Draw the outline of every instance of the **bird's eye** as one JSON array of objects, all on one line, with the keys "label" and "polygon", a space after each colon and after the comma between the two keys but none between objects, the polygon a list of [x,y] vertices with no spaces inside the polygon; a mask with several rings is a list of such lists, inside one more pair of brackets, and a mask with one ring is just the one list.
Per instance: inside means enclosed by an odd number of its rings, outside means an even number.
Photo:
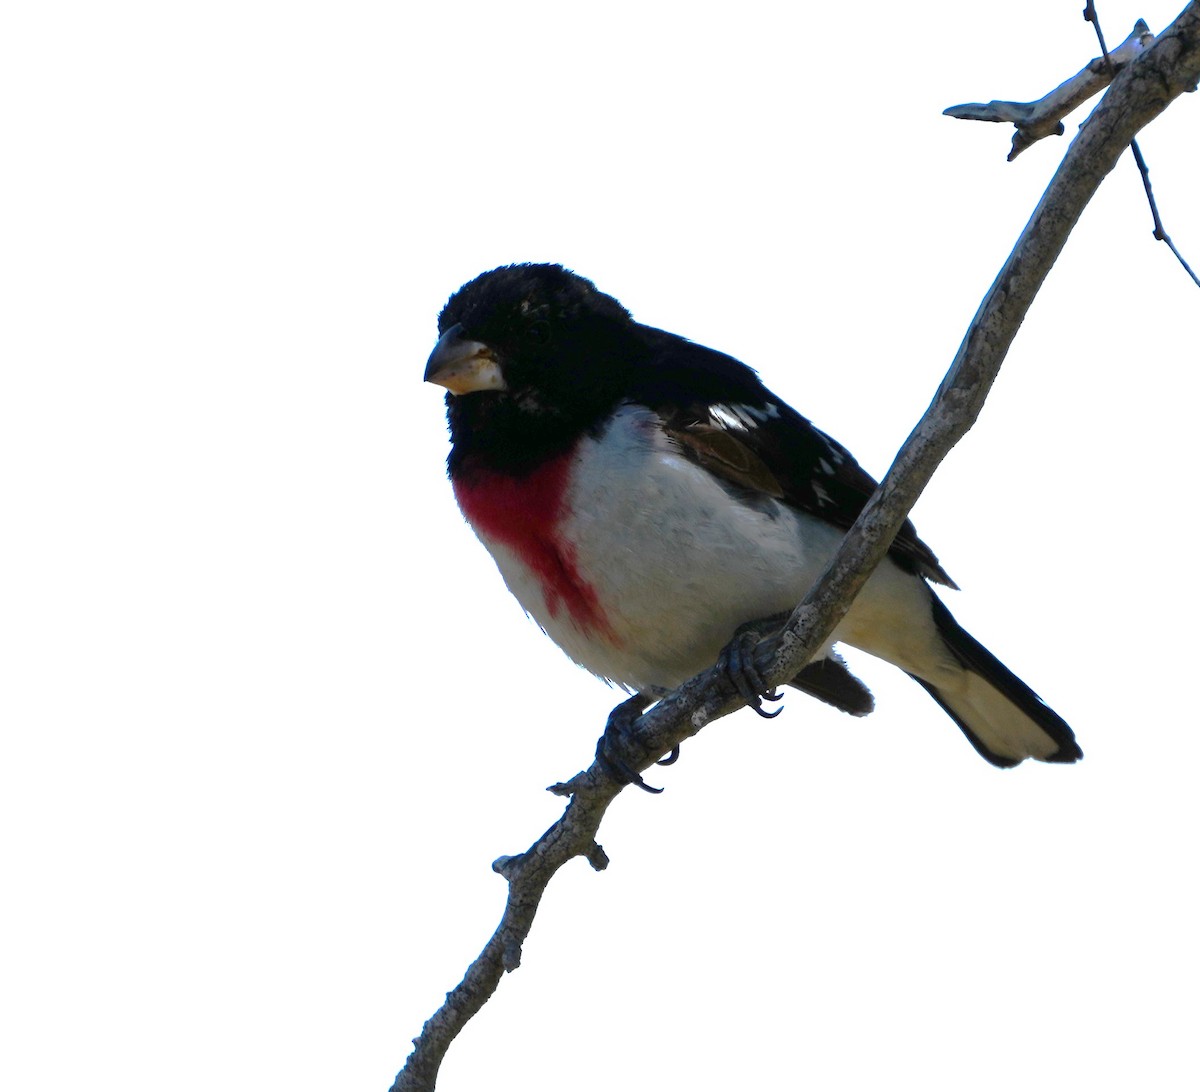
[{"label": "bird's eye", "polygon": [[527,330],[527,335],[530,341],[538,345],[546,345],[550,340],[551,331],[549,322],[542,320],[537,320],[530,325]]}]

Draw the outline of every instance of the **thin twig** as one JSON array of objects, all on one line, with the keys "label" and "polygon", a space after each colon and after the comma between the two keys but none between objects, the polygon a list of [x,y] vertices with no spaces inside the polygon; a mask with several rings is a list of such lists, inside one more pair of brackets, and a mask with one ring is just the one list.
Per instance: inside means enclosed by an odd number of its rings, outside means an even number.
[{"label": "thin twig", "polygon": [[[1166,232],[1161,219],[1153,193],[1147,164],[1136,139],[1130,142],[1130,148],[1140,173],[1153,219],[1153,235],[1155,239],[1165,243],[1194,282],[1200,287],[1200,280]],[[1086,21],[1092,23],[1101,49],[1103,58],[1110,72],[1115,74],[1115,67],[1107,48],[1098,15],[1093,0],[1088,0],[1083,15]]]},{"label": "thin twig", "polygon": [[1084,19],[1093,24],[1101,49],[1103,57],[1107,63],[1111,66],[1111,59],[1105,41],[1093,0],[1087,0],[1086,6],[1083,13]]},{"label": "thin twig", "polygon": [[1154,222],[1153,234],[1155,239],[1165,243],[1195,283],[1200,287],[1200,279],[1187,262],[1163,227],[1151,186],[1148,168],[1136,139],[1130,146],[1140,172]]}]

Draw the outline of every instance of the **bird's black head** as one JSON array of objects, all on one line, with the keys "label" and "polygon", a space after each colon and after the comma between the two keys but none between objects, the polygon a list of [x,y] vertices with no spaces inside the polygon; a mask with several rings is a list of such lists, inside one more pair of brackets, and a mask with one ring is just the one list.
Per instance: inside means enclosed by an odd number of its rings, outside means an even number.
[{"label": "bird's black head", "polygon": [[619,402],[631,370],[637,367],[642,349],[636,324],[617,300],[598,291],[590,281],[552,263],[505,266],[480,275],[452,295],[439,316],[439,341],[429,359],[424,378],[447,388],[448,416],[455,450],[451,455],[451,472],[457,459],[476,454],[497,468],[517,470],[569,445],[608,416]]}]

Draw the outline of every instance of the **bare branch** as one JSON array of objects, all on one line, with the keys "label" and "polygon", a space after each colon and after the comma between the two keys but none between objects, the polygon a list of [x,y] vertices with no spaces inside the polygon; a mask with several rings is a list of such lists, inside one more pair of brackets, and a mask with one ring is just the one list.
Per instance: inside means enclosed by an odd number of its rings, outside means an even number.
[{"label": "bare branch", "polygon": [[1062,135],[1065,131],[1061,119],[1108,85],[1119,70],[1153,43],[1154,38],[1145,22],[1139,19],[1128,37],[1117,49],[1092,60],[1078,73],[1038,100],[1031,102],[1018,102],[994,100],[986,104],[971,103],[948,107],[943,114],[965,120],[1011,123],[1017,126],[1008,158],[1010,162],[1023,151],[1044,137]]},{"label": "bare branch", "polygon": [[[823,575],[792,616],[782,634],[761,644],[756,661],[769,684],[789,680],[825,641],[884,554],[911,507],[948,451],[971,427],[1028,308],[1085,207],[1136,133],[1184,91],[1193,90],[1200,76],[1200,0],[1193,0],[1167,30],[1120,73],[1076,138],[1012,252],[971,323],[952,366],[931,404]],[[493,867],[509,881],[508,901],[499,927],[438,1012],[427,1022],[391,1092],[432,1092],[440,1063],[451,1041],[494,991],[505,970],[515,969],[546,884],[571,857],[582,856],[598,869],[608,862],[595,838],[606,808],[622,789],[598,762],[587,770],[551,790],[572,797],[561,819],[523,854],[499,859]],[[687,682],[639,719],[632,736],[630,763],[640,771],[711,721],[745,704],[714,669]]]}]

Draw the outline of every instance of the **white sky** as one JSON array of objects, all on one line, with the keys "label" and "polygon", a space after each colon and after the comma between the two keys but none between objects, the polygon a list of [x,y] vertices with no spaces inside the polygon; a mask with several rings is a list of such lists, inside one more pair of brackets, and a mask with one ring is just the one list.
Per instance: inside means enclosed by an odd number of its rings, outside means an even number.
[{"label": "white sky", "polygon": [[[454,507],[447,484],[441,392],[420,382],[440,305],[469,276],[509,260],[562,260],[646,320],[735,354],[879,475],[931,396],[977,305],[1067,146],[1048,140],[1007,165],[1008,130],[942,118],[954,102],[1040,96],[1097,52],[1078,0],[830,6],[665,4],[271,4],[27,4],[5,14],[0,46],[3,373],[0,406],[2,640],[0,1086],[15,1089],[386,1089],[417,1032],[497,924],[505,892],[491,859],[526,848],[562,809],[542,788],[585,766],[616,694],[573,666],[523,617]],[[1198,292],[1152,235],[1138,174],[1127,158],[1100,192],[1027,320],[984,417],[918,505],[917,526],[964,589],[948,601],[957,616],[1074,724],[1088,758],[1078,767],[989,768],[920,689],[888,666],[857,657],[880,708],[859,722],[792,695],[778,721],[737,714],[686,745],[659,798],[626,791],[602,827],[608,872],[573,863],[550,887],[523,962],[451,1051],[439,1089],[1006,1089],[1195,1089],[1197,945],[1194,506]],[[1141,139],[1169,232],[1200,267],[1200,98],[1185,97]],[[1100,11],[1113,46],[1141,15],[1160,30],[1183,3],[1105,1]]]}]

